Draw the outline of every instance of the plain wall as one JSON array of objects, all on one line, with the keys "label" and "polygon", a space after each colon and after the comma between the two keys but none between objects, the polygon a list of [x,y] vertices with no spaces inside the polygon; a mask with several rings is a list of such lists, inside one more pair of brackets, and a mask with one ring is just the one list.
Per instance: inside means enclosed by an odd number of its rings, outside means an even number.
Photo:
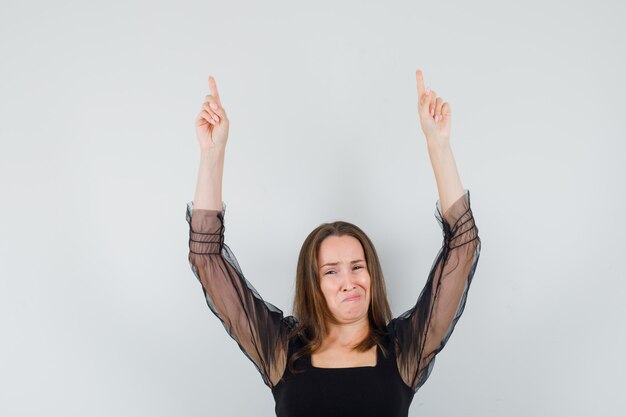
[{"label": "plain wall", "polygon": [[434,215],[437,191],[417,113],[415,70],[421,67],[427,84],[452,105],[452,147],[464,187],[470,190],[472,207],[483,247],[464,313],[428,380],[412,401],[410,416],[624,416],[626,269],[624,265],[626,150],[624,4],[618,1],[436,2],[214,2],[3,2],[0,16],[0,181],[2,193],[0,233],[0,414],[4,416],[274,416],[274,400],[257,371],[206,306],[200,285],[189,268],[185,205],[193,199],[199,156],[193,121],[208,91],[207,75],[215,76],[231,124],[224,177],[226,239],[247,276],[263,297],[290,315],[297,255],[305,236],[320,223],[340,219],[360,225],[372,239],[381,257],[394,316],[413,306],[443,239]]}]

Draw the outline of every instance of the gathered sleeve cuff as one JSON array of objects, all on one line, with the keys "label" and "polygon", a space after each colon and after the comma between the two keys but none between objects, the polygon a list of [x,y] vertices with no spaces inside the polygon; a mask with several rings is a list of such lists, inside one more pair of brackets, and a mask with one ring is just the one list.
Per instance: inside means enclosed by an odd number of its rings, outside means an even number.
[{"label": "gathered sleeve cuff", "polygon": [[222,201],[222,210],[194,209],[193,202],[187,202],[187,212],[186,217],[190,227],[189,232],[189,249],[191,253],[198,254],[218,255],[222,252],[224,231],[223,222],[225,211],[225,205]]}]

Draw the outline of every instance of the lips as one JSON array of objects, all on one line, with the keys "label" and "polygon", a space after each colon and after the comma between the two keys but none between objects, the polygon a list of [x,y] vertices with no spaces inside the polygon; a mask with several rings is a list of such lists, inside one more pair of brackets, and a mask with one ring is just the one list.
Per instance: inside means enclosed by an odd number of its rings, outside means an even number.
[{"label": "lips", "polygon": [[359,300],[361,296],[359,295],[354,295],[349,297],[348,297],[343,300],[343,302],[351,301],[355,301]]}]

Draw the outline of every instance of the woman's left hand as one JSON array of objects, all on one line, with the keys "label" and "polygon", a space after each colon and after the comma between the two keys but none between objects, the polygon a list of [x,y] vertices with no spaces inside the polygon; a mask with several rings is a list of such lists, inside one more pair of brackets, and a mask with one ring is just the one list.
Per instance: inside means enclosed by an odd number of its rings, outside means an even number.
[{"label": "woman's left hand", "polygon": [[451,130],[451,109],[449,104],[436,95],[435,91],[429,89],[425,89],[423,79],[422,71],[418,69],[416,75],[418,94],[418,112],[421,126],[429,146],[433,145],[438,146],[449,145],[450,134]]}]

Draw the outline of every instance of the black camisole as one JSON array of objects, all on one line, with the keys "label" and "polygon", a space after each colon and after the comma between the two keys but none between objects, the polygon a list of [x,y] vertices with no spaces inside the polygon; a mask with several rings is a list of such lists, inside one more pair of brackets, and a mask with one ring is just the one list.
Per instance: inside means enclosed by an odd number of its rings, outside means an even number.
[{"label": "black camisole", "polygon": [[[377,366],[366,366],[347,368],[320,368],[312,366],[310,354],[301,358],[295,363],[296,369],[303,369],[303,372],[291,373],[287,367],[283,378],[271,389],[276,403],[275,409],[277,417],[297,416],[302,417],[330,417],[373,416],[396,417],[408,416],[409,407],[415,392],[404,383],[398,371],[396,358],[387,338],[386,342],[387,358],[377,346]],[[303,344],[295,338],[289,348],[289,355]]]}]

